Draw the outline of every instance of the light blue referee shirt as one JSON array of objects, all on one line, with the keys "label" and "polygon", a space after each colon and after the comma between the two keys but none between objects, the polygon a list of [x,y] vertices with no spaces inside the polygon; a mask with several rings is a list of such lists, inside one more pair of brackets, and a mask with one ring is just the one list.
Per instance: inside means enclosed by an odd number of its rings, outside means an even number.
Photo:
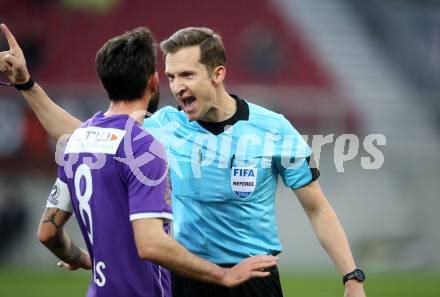
[{"label": "light blue referee shirt", "polygon": [[249,119],[239,121],[219,135],[215,135],[204,128],[196,121],[189,122],[184,112],[172,107],[164,107],[144,121],[144,128],[165,145],[169,164],[172,188],[172,204],[174,216],[174,233],[175,239],[196,255],[218,264],[235,264],[249,256],[260,254],[270,254],[275,255],[281,252],[275,213],[275,198],[278,175],[282,177],[285,185],[293,189],[302,187],[313,180],[312,173],[306,160],[311,154],[310,149],[300,135],[289,122],[281,115],[251,103],[247,102],[249,109]]}]

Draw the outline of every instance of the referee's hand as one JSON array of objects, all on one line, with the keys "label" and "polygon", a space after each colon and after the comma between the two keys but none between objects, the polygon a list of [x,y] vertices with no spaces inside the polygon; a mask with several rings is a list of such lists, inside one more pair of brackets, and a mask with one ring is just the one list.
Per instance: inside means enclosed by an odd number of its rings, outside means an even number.
[{"label": "referee's hand", "polygon": [[363,285],[363,283],[360,283],[355,280],[350,280],[346,282],[345,286],[344,297],[364,297],[366,296],[365,291]]},{"label": "referee's hand", "polygon": [[11,83],[16,84],[22,84],[27,83],[30,77],[28,70],[26,66],[26,61],[22,51],[13,34],[9,30],[6,25],[2,23],[0,26],[4,36],[7,40],[9,46],[9,50],[0,52],[0,71],[6,74]]},{"label": "referee's hand", "polygon": [[250,257],[242,261],[238,264],[230,268],[225,268],[224,271],[225,273],[221,284],[227,287],[231,287],[236,286],[254,277],[265,277],[270,275],[270,272],[264,270],[271,267],[275,266],[277,262],[278,258],[274,256],[260,255],[256,256]]}]

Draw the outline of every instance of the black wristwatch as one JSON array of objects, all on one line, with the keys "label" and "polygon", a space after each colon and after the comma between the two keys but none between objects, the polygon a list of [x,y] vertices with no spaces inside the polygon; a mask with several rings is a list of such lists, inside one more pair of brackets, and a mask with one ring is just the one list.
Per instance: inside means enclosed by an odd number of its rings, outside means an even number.
[{"label": "black wristwatch", "polygon": [[359,282],[363,282],[366,278],[365,274],[361,269],[357,269],[357,267],[354,271],[350,272],[343,276],[343,284],[345,285],[346,282],[353,279]]}]

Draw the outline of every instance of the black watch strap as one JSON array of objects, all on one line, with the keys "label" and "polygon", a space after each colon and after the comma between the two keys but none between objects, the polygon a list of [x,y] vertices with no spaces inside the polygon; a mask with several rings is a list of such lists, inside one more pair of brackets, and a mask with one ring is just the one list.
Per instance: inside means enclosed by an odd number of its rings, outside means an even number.
[{"label": "black watch strap", "polygon": [[33,78],[29,78],[29,79],[26,83],[20,84],[14,84],[14,87],[18,90],[25,91],[30,89],[34,86],[35,82],[31,79]]},{"label": "black watch strap", "polygon": [[359,282],[363,282],[366,278],[365,273],[360,269],[355,268],[352,272],[350,272],[343,276],[343,284],[345,285],[346,282],[353,279]]}]

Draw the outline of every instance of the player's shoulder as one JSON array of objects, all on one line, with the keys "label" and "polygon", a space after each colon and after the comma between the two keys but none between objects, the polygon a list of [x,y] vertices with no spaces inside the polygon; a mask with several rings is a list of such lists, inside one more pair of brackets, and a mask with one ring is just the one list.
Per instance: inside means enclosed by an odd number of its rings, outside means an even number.
[{"label": "player's shoulder", "polygon": [[115,154],[120,146],[124,143],[128,141],[135,143],[139,139],[143,137],[146,138],[141,143],[151,142],[155,141],[151,135],[142,136],[141,133],[146,133],[140,124],[136,120],[125,114],[121,114],[108,116],[104,116],[103,112],[97,112],[94,116],[87,120],[77,129],[73,133],[68,139],[65,151],[65,153],[94,153]]},{"label": "player's shoulder", "polygon": [[86,128],[93,125],[93,121],[96,115],[96,113],[93,117],[89,118],[83,122],[81,124],[79,127],[80,128]]},{"label": "player's shoulder", "polygon": [[109,116],[105,116],[101,113],[97,113],[97,114],[85,122],[84,125],[85,128],[96,129],[112,133],[112,131],[122,131],[119,133],[123,133],[132,138],[136,138],[140,133],[144,132],[144,130],[140,124],[133,118],[127,114],[121,114]]},{"label": "player's shoulder", "polygon": [[141,155],[146,152],[149,152],[151,149],[160,151],[164,150],[163,146],[155,136],[148,130],[144,129],[142,125],[137,122],[133,120],[133,123],[129,123],[121,129],[125,134],[119,146],[118,150],[117,155],[132,155],[136,157]]}]

